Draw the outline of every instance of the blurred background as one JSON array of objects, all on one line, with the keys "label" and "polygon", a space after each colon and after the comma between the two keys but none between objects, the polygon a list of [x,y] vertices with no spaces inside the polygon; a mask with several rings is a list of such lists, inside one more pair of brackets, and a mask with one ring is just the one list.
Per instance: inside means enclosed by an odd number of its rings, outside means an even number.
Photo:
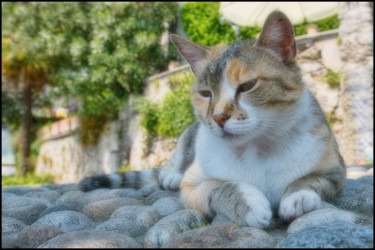
[{"label": "blurred background", "polygon": [[278,9],[285,12],[294,24],[298,53],[297,57],[306,83],[320,102],[339,144],[340,150],[348,165],[373,164],[373,2],[159,2],[2,2],[2,185],[61,183],[76,182],[88,175],[149,168],[162,166],[172,153],[179,135],[195,120],[189,98],[190,87],[194,79],[189,67],[167,38],[169,33],[176,33],[203,45],[228,44],[245,39],[257,39],[266,16],[273,10]]}]

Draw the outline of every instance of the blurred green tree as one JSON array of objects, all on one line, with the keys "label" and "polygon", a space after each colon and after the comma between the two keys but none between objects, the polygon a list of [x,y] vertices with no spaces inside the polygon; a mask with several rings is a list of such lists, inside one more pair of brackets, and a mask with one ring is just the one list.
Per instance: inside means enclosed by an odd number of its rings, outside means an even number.
[{"label": "blurred green tree", "polygon": [[30,143],[29,139],[32,104],[32,93],[37,87],[48,83],[57,86],[52,89],[51,95],[58,96],[70,95],[81,101],[80,117],[83,129],[82,138],[85,144],[94,145],[106,120],[116,117],[119,110],[131,93],[141,93],[143,89],[143,79],[158,70],[163,69],[167,66],[169,57],[163,51],[160,43],[163,32],[175,28],[178,5],[173,2],[7,2],[2,4],[2,75],[6,76],[2,82],[11,82],[19,84],[23,90],[22,95],[23,104],[22,108],[23,118],[22,123],[24,130],[23,140],[24,155],[22,167],[24,173],[27,169],[26,157]]}]

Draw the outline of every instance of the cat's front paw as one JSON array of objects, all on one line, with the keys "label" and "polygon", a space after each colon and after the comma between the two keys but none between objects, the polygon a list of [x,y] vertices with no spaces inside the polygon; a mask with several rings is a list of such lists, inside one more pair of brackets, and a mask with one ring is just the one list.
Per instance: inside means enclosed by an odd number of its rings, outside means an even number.
[{"label": "cat's front paw", "polygon": [[279,210],[279,216],[286,221],[290,221],[306,213],[321,208],[321,199],[319,195],[315,192],[310,190],[301,190],[287,196],[281,200]]},{"label": "cat's front paw", "polygon": [[159,184],[163,189],[167,189],[175,191],[178,190],[183,176],[180,172],[173,170],[175,169],[166,168],[162,168],[160,173],[159,176]]},{"label": "cat's front paw", "polygon": [[248,185],[243,184],[239,186],[239,187],[245,202],[248,207],[247,211],[244,218],[246,223],[249,227],[259,228],[260,229],[268,227],[270,223],[272,216],[272,211],[269,202],[262,192]]}]

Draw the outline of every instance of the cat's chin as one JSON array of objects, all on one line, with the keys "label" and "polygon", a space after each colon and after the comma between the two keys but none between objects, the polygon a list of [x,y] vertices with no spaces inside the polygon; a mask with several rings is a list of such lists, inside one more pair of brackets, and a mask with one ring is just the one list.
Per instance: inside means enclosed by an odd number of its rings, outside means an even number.
[{"label": "cat's chin", "polygon": [[249,140],[249,134],[236,134],[228,132],[224,130],[221,130],[219,134],[216,134],[223,139],[228,140],[228,141],[236,143],[236,142],[241,143],[242,143]]}]

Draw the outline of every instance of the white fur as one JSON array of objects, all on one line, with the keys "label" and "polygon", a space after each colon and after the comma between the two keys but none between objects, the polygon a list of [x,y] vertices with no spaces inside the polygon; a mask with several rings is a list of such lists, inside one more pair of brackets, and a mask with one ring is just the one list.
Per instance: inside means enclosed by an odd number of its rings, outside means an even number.
[{"label": "white fur", "polygon": [[[248,108],[249,118],[244,123],[243,135],[233,132],[237,138],[230,140],[219,136],[205,126],[200,126],[197,137],[196,146],[196,154],[197,160],[202,168],[205,176],[208,178],[230,181],[239,181],[248,183],[261,190],[270,202],[272,208],[277,208],[284,192],[288,184],[301,177],[309,173],[311,168],[318,162],[324,150],[318,140],[310,136],[307,131],[314,125],[307,122],[305,126],[299,129],[305,130],[298,135],[294,135],[294,139],[290,139],[289,129],[294,125],[293,121],[305,114],[309,114],[310,97],[305,89],[300,101],[293,110],[287,111],[281,114],[270,113],[257,111],[255,108]],[[239,121],[232,121],[230,119],[225,123],[224,130],[231,132]],[[262,149],[261,144],[265,142],[269,145],[269,152],[262,153]],[[283,118],[275,119],[274,116],[284,116]],[[268,126],[266,122],[271,123],[272,126]]]},{"label": "white fur", "polygon": [[253,186],[246,183],[239,184],[239,189],[242,194],[244,199],[245,199],[247,204],[251,211],[245,216],[247,225],[253,227],[261,229],[269,226],[272,217],[272,213],[269,202],[262,192]]},{"label": "white fur", "polygon": [[164,189],[178,190],[176,189],[178,189],[183,176],[181,173],[173,168],[162,168],[160,173],[159,176],[159,181]]},{"label": "white fur", "polygon": [[283,220],[289,221],[304,214],[313,210],[321,208],[321,199],[319,195],[315,192],[311,190],[300,190],[282,199],[279,209],[279,215]]}]

